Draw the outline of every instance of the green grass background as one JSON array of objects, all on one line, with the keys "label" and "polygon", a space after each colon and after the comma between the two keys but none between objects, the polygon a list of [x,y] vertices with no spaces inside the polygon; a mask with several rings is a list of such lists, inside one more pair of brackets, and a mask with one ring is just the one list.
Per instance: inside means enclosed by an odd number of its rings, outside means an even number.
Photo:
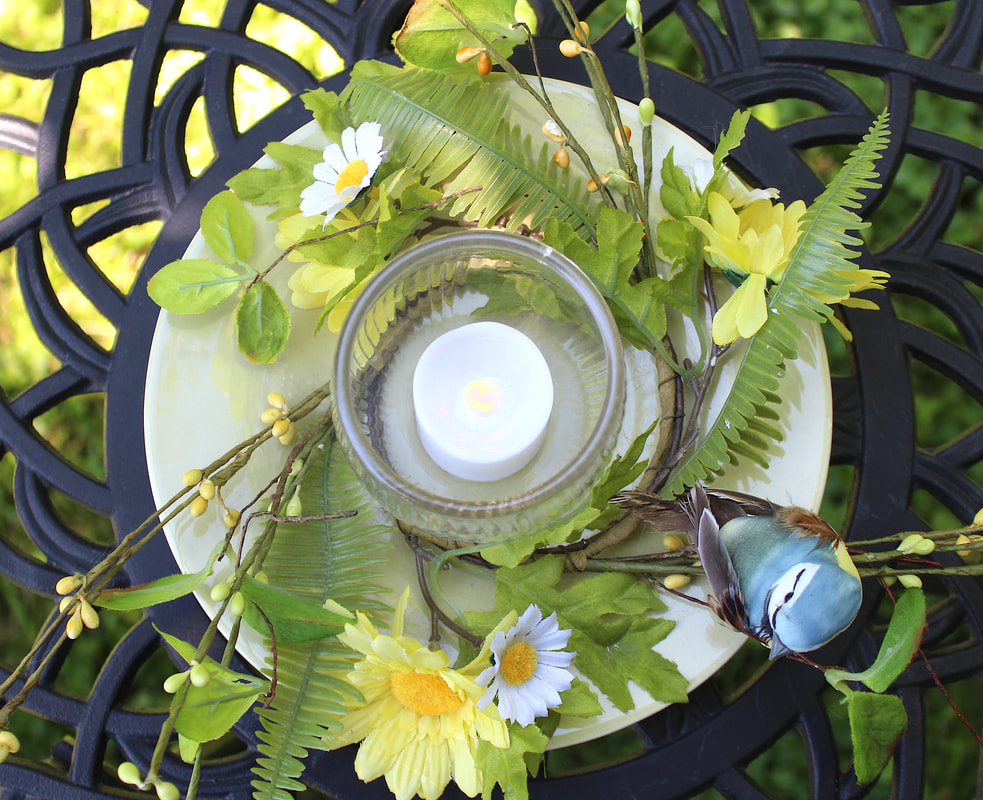
[{"label": "green grass background", "polygon": [[[129,62],[114,62],[89,72],[83,82],[68,150],[68,178],[110,168],[120,164],[120,122]],[[11,398],[58,368],[58,361],[35,336],[19,295],[13,248],[0,253],[0,388]],[[804,37],[873,42],[861,5],[855,0],[769,0],[749,3],[762,37]],[[958,800],[974,796],[979,751],[939,693],[929,693],[926,798]],[[981,424],[981,408],[956,385],[924,365],[916,364],[912,374],[919,445],[932,449]],[[98,478],[103,476],[103,397],[94,394],[64,403],[36,420],[37,433],[74,464]],[[289,52],[321,79],[340,69],[338,56],[304,25],[260,4],[249,21],[248,34]],[[875,215],[867,242],[876,250],[890,242],[921,205],[935,176],[935,166],[912,156],[906,159],[891,194]],[[59,46],[62,22],[61,0],[26,0],[0,4],[0,41],[36,51]],[[59,679],[59,689],[84,698],[114,642],[139,616],[103,614],[103,631],[81,637]],[[798,731],[791,731],[773,748],[750,764],[748,772],[778,798],[802,798],[807,783],[805,751]],[[123,293],[129,289],[161,224],[149,223],[126,230],[90,248],[89,255]],[[28,646],[49,602],[5,581],[0,584],[0,601],[12,623],[0,627],[0,662],[8,669]],[[983,112],[975,105],[921,93],[915,105],[913,123],[978,145]],[[59,300],[88,335],[109,350],[116,331],[69,281],[46,246],[45,263]],[[557,772],[575,771],[631,756],[639,747],[631,730],[550,756],[550,768]],[[927,56],[945,30],[954,2],[897,8],[910,51]],[[285,90],[244,66],[236,72],[235,91],[240,128],[245,129],[286,98]],[[647,51],[652,59],[700,78],[701,66],[682,25],[672,16],[647,37]],[[0,217],[12,212],[36,195],[36,167],[31,159],[0,150]],[[39,122],[50,92],[49,82],[0,73],[0,110]],[[947,240],[983,251],[983,194],[978,183],[968,183]],[[12,501],[13,457],[0,458],[0,536],[34,557],[43,558],[21,530]],[[134,0],[97,0],[92,3],[93,37],[139,25],[148,12]],[[47,759],[54,741],[73,732],[27,715],[18,715],[12,728],[21,736],[27,757]],[[164,702],[158,687],[172,666],[160,655],[142,668],[125,703],[135,708],[160,708]],[[955,328],[940,311],[917,299],[895,294],[889,300],[899,315],[963,344]],[[767,664],[762,649],[750,644],[714,679],[724,694],[736,692]],[[60,514],[80,534],[100,543],[112,542],[110,523],[58,494],[53,499]],[[192,113],[187,132],[189,162],[195,175],[207,167],[213,155],[200,105]],[[771,126],[825,112],[819,106],[796,99],[754,107],[756,118]],[[822,513],[837,525],[843,520],[850,491],[851,469],[833,468]],[[163,62],[157,100],[199,56],[192,52],[171,51]],[[978,727],[981,716],[979,679],[970,679],[950,687],[958,703]],[[871,76],[836,73],[876,110],[884,103],[884,85]],[[223,10],[221,0],[188,0],[180,20],[214,26]],[[919,491],[912,500],[917,511],[935,528],[958,522],[927,494]],[[808,162],[822,178],[831,175],[845,154],[844,147],[807,152]],[[829,702],[843,766],[850,764],[846,719],[831,694]],[[827,338],[833,372],[849,371],[849,351],[835,335]],[[617,17],[617,6],[611,0],[590,17],[595,35]],[[723,27],[714,1],[700,0],[700,5]],[[881,780],[869,796],[888,798],[889,782]],[[98,205],[76,209],[73,218],[81,223]],[[978,484],[983,478],[983,465],[976,465],[969,474]],[[720,797],[712,789],[700,797]],[[106,759],[115,760],[111,745]]]}]

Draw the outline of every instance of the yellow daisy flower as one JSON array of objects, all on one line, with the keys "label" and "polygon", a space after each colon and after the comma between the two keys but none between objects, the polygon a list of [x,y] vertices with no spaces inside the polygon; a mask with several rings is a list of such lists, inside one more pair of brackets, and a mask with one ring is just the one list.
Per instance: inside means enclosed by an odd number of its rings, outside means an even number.
[{"label": "yellow daisy flower", "polygon": [[688,218],[706,237],[704,252],[709,264],[747,277],[715,314],[712,324],[713,340],[719,345],[726,345],[741,337],[750,337],[758,331],[767,319],[767,286],[769,280],[776,281],[781,278],[799,235],[799,222],[806,209],[804,202],[796,201],[786,208],[783,203],[773,203],[767,198],[758,199],[736,212],[727,199],[719,192],[710,192],[707,203],[710,221],[695,217]]},{"label": "yellow daisy flower", "polygon": [[503,749],[509,745],[507,728],[494,705],[481,711],[477,705],[484,691],[474,680],[488,662],[488,647],[468,666],[459,670],[450,668],[449,658],[442,650],[432,651],[413,638],[402,634],[408,593],[404,593],[396,610],[391,635],[380,634],[361,612],[354,624],[348,624],[339,639],[362,655],[348,679],[363,695],[365,702],[342,719],[341,727],[327,744],[330,749],[361,741],[355,761],[356,774],[366,783],[383,775],[390,790],[398,800],[408,800],[417,794],[427,800],[436,800],[452,778],[466,795],[473,797],[481,790],[482,780],[474,759],[479,738]]}]

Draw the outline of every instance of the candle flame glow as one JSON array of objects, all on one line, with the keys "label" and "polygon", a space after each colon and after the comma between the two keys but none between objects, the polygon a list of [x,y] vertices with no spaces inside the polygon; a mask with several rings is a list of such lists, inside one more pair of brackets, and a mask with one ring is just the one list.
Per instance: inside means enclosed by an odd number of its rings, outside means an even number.
[{"label": "candle flame glow", "polygon": [[482,414],[490,413],[497,407],[499,399],[499,391],[495,382],[485,377],[472,381],[467,390],[467,402],[470,408],[477,413]]}]

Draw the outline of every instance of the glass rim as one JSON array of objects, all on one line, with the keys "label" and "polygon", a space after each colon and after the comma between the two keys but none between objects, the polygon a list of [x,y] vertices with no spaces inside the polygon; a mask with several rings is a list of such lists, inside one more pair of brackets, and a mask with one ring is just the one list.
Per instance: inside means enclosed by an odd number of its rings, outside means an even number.
[{"label": "glass rim", "polygon": [[[390,260],[371,281],[349,310],[340,333],[334,371],[333,405],[342,446],[347,443],[374,483],[426,512],[442,515],[457,513],[484,518],[517,514],[552,496],[579,473],[585,465],[602,460],[605,449],[612,447],[621,423],[620,407],[624,399],[625,370],[621,337],[607,303],[586,273],[567,256],[535,239],[506,231],[466,230],[444,234],[414,246]],[[471,502],[444,497],[422,489],[407,481],[386,463],[361,429],[351,399],[351,372],[349,365],[362,321],[378,299],[403,276],[415,269],[419,261],[435,255],[449,262],[459,255],[474,255],[477,249],[507,257],[525,257],[544,264],[576,293],[597,330],[607,366],[605,392],[596,423],[577,455],[548,479],[519,494],[492,501],[483,500]]]}]

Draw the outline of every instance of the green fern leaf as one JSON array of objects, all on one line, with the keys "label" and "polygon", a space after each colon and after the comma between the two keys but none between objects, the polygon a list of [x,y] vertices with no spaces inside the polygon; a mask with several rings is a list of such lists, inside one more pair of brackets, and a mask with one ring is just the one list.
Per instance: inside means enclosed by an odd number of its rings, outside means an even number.
[{"label": "green fern leaf", "polygon": [[590,197],[582,180],[571,170],[561,170],[553,164],[546,140],[536,153],[531,135],[523,135],[518,127],[506,121],[508,93],[493,82],[463,79],[428,70],[395,67],[377,62],[361,62],[353,68],[351,80],[341,98],[357,123],[371,121],[380,122],[389,158],[449,193],[481,187],[480,191],[464,194],[455,201],[449,212],[488,227],[505,215],[510,230],[522,223],[539,230],[551,216],[566,221],[582,235],[594,228],[589,211]]},{"label": "green fern leaf", "polygon": [[[388,560],[389,545],[384,542],[385,526],[372,524],[374,510],[338,448],[333,448],[329,456],[319,454],[307,473],[301,488],[301,501],[307,513],[316,514],[331,510],[353,509],[359,512],[354,518],[280,525],[263,568],[272,584],[320,605],[328,599],[375,616],[389,607],[379,599],[386,590],[379,583]],[[271,707],[258,710],[264,730],[258,732],[260,756],[253,771],[258,779],[253,782],[255,800],[291,800],[291,792],[305,788],[299,781],[309,750],[324,749],[323,738],[346,711],[346,700],[361,700],[358,692],[345,678],[353,662],[351,650],[332,637],[312,642],[277,645],[277,688]]]},{"label": "green fern leaf", "polygon": [[823,322],[833,314],[830,302],[837,302],[849,295],[857,269],[850,259],[856,258],[860,240],[846,231],[861,229],[867,225],[852,209],[859,208],[863,190],[879,188],[874,163],[889,140],[886,111],[881,114],[831,182],[801,218],[800,236],[781,281],[773,288],[768,301],[769,314],[766,323],[750,341],[743,355],[733,384],[720,411],[694,450],[676,467],[664,491],[674,496],[719,470],[727,460],[735,461],[739,455],[750,456],[753,449],[760,453],[767,439],[781,441],[780,430],[763,422],[761,418],[775,418],[774,406],[781,400],[777,395],[784,360],[795,358],[801,329],[794,319],[806,322]]}]

